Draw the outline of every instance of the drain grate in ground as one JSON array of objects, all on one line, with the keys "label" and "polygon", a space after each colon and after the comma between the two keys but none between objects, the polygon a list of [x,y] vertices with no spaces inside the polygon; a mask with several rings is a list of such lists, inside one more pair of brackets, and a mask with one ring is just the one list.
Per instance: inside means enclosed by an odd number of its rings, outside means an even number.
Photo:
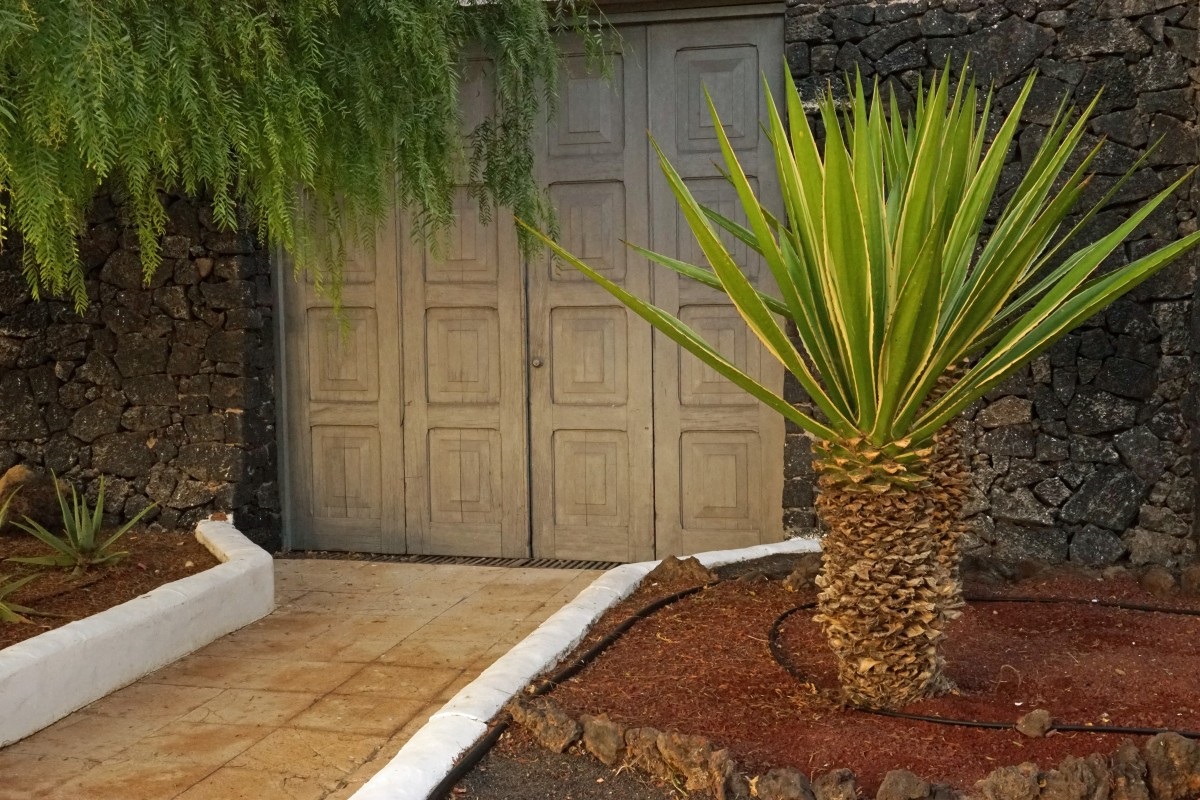
[{"label": "drain grate in ground", "polygon": [[411,555],[356,553],[329,551],[290,551],[276,553],[275,557],[281,559],[343,560],[394,563],[481,566],[516,568],[569,569],[586,570],[605,570],[620,566],[619,562],[538,558],[463,557],[459,556]]}]

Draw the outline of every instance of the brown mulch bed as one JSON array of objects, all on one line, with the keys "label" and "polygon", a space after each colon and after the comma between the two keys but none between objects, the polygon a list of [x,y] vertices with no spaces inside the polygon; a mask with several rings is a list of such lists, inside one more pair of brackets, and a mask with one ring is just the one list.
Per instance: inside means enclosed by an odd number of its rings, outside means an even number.
[{"label": "brown mulch bed", "polygon": [[[928,780],[966,789],[997,767],[1031,761],[1048,770],[1068,755],[1112,752],[1129,737],[1121,734],[1055,733],[1040,739],[1027,738],[1013,730],[983,730],[882,717],[839,708],[831,699],[835,688],[832,660],[809,610],[791,615],[780,628],[780,639],[791,661],[809,680],[797,680],[774,660],[767,645],[770,626],[783,611],[816,599],[814,591],[789,592],[778,579],[722,583],[677,603],[638,624],[581,673],[550,694],[571,715],[606,713],[622,723],[703,735],[731,752],[750,773],[781,766],[797,767],[813,777],[842,766],[854,770],[864,795],[873,797],[885,772],[905,768]],[[1200,698],[1195,677],[1200,671],[1200,617],[1108,608],[1089,603],[1021,603],[973,602],[951,627],[946,648],[949,672],[960,692],[905,709],[911,713],[1009,723],[1037,707],[1049,710],[1056,722],[1200,731]],[[1163,601],[1144,592],[1130,575],[1100,581],[1095,574],[1057,570],[1013,584],[968,583],[968,594],[996,598],[1019,596],[1111,600],[1200,611],[1200,598],[1179,596]],[[681,587],[644,587],[605,617],[589,640],[597,637],[649,601]],[[506,738],[483,765],[494,774],[531,756],[532,745],[520,735]],[[496,800],[523,796],[494,793]]]},{"label": "brown mulch bed", "polygon": [[0,574],[13,578],[39,571],[43,574],[6,599],[53,616],[29,616],[31,624],[0,623],[0,649],[130,600],[162,585],[210,568],[220,562],[190,533],[158,532],[136,527],[117,541],[116,549],[129,552],[128,556],[115,564],[89,568],[79,577],[71,578],[70,570],[48,567],[38,567],[2,561],[11,557],[39,556],[49,554],[49,547],[30,536],[8,531],[0,537]]}]

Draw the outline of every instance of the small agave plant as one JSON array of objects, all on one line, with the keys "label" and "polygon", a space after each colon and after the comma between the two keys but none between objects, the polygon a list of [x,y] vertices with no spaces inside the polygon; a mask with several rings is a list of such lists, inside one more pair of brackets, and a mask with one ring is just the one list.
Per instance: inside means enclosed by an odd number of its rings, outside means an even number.
[{"label": "small agave plant", "polygon": [[[543,235],[551,249],[703,362],[803,429],[812,438],[820,491],[816,508],[825,532],[817,619],[836,658],[844,699],[853,706],[896,708],[951,688],[940,651],[947,624],[962,606],[957,545],[966,472],[948,422],[1076,326],[1200,243],[1197,232],[1110,272],[1097,269],[1146,218],[1191,177],[1190,171],[1097,241],[1075,244],[1072,240],[1121,187],[1114,187],[1073,226],[1066,222],[1089,182],[1089,169],[1101,145],[1074,158],[1096,102],[1077,116],[1064,105],[993,226],[984,223],[1034,80],[1031,76],[993,137],[985,132],[992,95],[977,114],[977,90],[964,74],[953,89],[945,72],[919,93],[911,117],[856,80],[844,111],[829,93],[818,104],[826,135],[823,145],[813,131],[794,85],[787,88],[787,124],[768,94],[769,128],[785,214],[773,216],[774,198],[758,198],[739,163],[709,100],[728,179],[737,192],[745,226],[701,206],[660,150],[660,165],[708,264],[690,264],[635,246],[638,254],[725,293],[765,348],[795,376],[820,413],[808,414],[743,372],[681,320],[612,282]],[[723,234],[744,242],[767,264],[779,291],[770,295],[753,286],[722,240]],[[799,346],[787,334],[793,325]]]},{"label": "small agave plant", "polygon": [[74,576],[78,576],[89,566],[115,562],[129,554],[124,551],[115,551],[112,546],[155,505],[150,504],[105,539],[99,539],[103,518],[105,488],[104,477],[100,479],[95,507],[89,510],[86,498],[80,498],[72,485],[71,490],[71,502],[69,507],[56,476],[52,475],[57,498],[61,511],[64,535],[60,537],[28,517],[12,523],[51,547],[56,552],[45,556],[9,558],[10,562],[47,566],[72,568]]},{"label": "small agave plant", "polygon": [[40,577],[42,573],[34,573],[11,581],[7,575],[0,575],[0,622],[13,623],[30,623],[24,614],[39,614],[33,609],[7,600],[8,597],[32,581]]}]

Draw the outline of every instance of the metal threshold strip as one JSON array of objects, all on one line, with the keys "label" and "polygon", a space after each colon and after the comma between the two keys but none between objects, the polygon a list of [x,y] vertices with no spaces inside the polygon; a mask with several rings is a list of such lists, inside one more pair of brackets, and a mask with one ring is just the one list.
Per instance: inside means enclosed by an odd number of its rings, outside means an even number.
[{"label": "metal threshold strip", "polygon": [[542,558],[517,558],[388,554],[354,553],[331,551],[291,551],[275,554],[275,558],[286,559],[340,560],[392,563],[479,566],[515,568],[567,569],[586,570],[605,570],[620,566],[620,562]]}]

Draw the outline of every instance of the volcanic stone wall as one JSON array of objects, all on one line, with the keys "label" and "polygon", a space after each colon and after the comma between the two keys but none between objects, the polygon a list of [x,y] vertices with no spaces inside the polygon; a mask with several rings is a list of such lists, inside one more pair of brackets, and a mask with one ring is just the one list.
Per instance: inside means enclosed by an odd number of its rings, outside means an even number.
[{"label": "volcanic stone wall", "polygon": [[[1195,456],[1193,446],[1198,333],[1192,317],[1197,261],[1194,256],[1171,268],[1077,330],[971,409],[960,423],[973,473],[966,552],[1012,563],[1028,558],[1099,565],[1120,562],[1173,564],[1194,550]],[[1098,199],[1150,143],[1164,136],[1163,144],[1076,241],[1091,242],[1200,159],[1197,132],[1197,88],[1200,84],[1197,25],[1200,3],[1175,0],[939,0],[789,2],[786,28],[788,64],[805,100],[829,85],[842,94],[843,73],[859,69],[867,80],[878,78],[910,103],[916,80],[949,62],[957,70],[968,57],[981,83],[995,83],[998,113],[1007,110],[1031,69],[1041,74],[1023,116],[1024,127],[1001,182],[1001,202],[1023,173],[1064,95],[1082,105],[1105,88],[1083,148],[1108,137],[1094,167],[1098,174],[1083,204]],[[1108,266],[1140,256],[1174,238],[1196,230],[1200,193],[1194,181],[1141,227]],[[786,519],[792,532],[803,533],[812,523],[812,478],[805,441],[793,431],[787,449]]]},{"label": "volcanic stone wall", "polygon": [[31,300],[19,270],[19,252],[12,248],[0,257],[0,474],[16,463],[58,472],[95,497],[99,476],[106,476],[106,512],[114,518],[128,518],[153,501],[158,505],[147,517],[166,527],[187,529],[213,511],[233,511],[239,528],[268,548],[279,545],[279,503],[276,484],[273,321],[272,294],[267,255],[249,232],[219,232],[207,207],[182,198],[165,198],[170,222],[163,243],[164,263],[148,288],[143,284],[136,236],[118,199],[107,193],[98,197],[80,247],[91,305],[81,317],[67,302]]}]

